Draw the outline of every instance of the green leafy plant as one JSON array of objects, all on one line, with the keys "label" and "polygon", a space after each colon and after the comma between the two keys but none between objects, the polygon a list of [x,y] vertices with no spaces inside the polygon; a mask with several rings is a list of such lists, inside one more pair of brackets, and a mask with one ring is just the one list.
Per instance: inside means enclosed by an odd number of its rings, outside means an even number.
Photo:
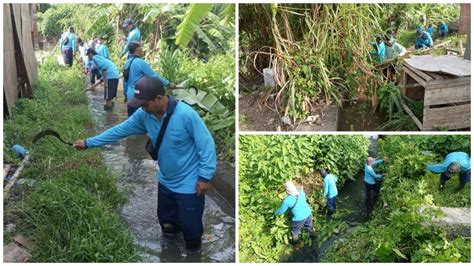
[{"label": "green leafy plant", "polygon": [[[334,229],[342,226],[340,221],[328,221],[316,214],[321,200],[322,179],[318,172],[319,169],[327,169],[338,177],[337,185],[341,186],[361,169],[366,156],[369,140],[363,136],[339,136],[319,135],[299,136],[265,135],[252,136],[244,135],[239,137],[239,210],[240,260],[244,262],[278,262],[282,256],[288,255],[290,239],[288,218],[274,215],[275,210],[280,206],[282,200],[286,195],[282,186],[285,181],[291,180],[304,185],[313,213],[315,228],[321,241],[330,237]],[[305,245],[312,246],[312,240],[304,233],[302,237]]]}]

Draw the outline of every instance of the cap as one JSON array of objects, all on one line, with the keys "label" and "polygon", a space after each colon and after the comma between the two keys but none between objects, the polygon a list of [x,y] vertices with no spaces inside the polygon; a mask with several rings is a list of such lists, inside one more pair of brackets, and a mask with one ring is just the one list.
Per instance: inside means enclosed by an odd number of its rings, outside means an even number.
[{"label": "cap", "polygon": [[126,27],[132,24],[133,24],[133,20],[129,18],[125,20],[123,24],[123,27]]},{"label": "cap", "polygon": [[128,102],[128,106],[133,107],[139,107],[143,105],[147,100],[152,100],[158,96],[161,95],[161,96],[165,95],[165,92],[163,84],[159,79],[152,77],[147,76],[142,78],[136,83],[134,93],[134,97]]}]

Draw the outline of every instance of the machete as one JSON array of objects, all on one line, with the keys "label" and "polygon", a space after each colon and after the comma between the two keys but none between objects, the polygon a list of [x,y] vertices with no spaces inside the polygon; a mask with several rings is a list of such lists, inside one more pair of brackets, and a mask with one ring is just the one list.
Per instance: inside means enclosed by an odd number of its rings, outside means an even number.
[{"label": "machete", "polygon": [[73,146],[73,142],[64,141],[60,136],[59,133],[53,130],[49,129],[42,131],[35,135],[35,136],[32,141],[34,145],[39,139],[40,139],[46,136],[53,136],[57,138],[62,142],[65,144]]}]

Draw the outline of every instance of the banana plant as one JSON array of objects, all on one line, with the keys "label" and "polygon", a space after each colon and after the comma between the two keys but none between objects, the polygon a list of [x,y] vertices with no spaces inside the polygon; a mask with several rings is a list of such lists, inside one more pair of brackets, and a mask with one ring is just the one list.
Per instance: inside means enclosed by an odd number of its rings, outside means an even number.
[{"label": "banana plant", "polygon": [[201,109],[213,116],[217,116],[221,119],[209,119],[209,129],[214,131],[232,126],[235,124],[234,117],[231,113],[218,99],[214,94],[203,91],[196,88],[185,88],[186,81],[185,81],[178,85],[177,84],[177,89],[172,90],[173,96],[180,100],[185,102],[190,105],[197,105]]}]

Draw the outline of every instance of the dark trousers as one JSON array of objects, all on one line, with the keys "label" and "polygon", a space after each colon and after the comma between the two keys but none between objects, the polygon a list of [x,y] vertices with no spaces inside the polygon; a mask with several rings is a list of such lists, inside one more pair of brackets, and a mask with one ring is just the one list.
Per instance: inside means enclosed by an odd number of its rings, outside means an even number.
[{"label": "dark trousers", "polygon": [[376,183],[374,184],[370,184],[366,182],[364,182],[365,186],[365,204],[367,209],[367,211],[370,206],[370,204],[372,201],[372,191],[374,192],[373,196],[375,197],[373,198],[377,197],[380,189],[380,185]]},{"label": "dark trousers", "polygon": [[107,88],[108,89],[104,90],[104,99],[107,100],[111,100],[117,96],[117,91],[119,79],[108,79],[107,82]]},{"label": "dark trousers", "polygon": [[184,239],[187,243],[190,242],[201,241],[201,237],[203,233],[203,226],[202,219],[205,201],[204,196],[198,196],[195,194],[186,194],[176,193],[171,191],[161,184],[158,185],[158,207],[157,212],[160,225],[164,234],[174,234],[182,232]]},{"label": "dark trousers", "polygon": [[[460,182],[459,187],[462,188],[464,187],[466,183],[470,181],[470,178],[471,172],[469,169],[468,171],[462,172],[460,174]],[[444,185],[446,182],[447,181],[451,179],[452,178],[448,176],[444,174],[446,173],[441,173],[440,178],[441,185]]]},{"label": "dark trousers", "polygon": [[73,52],[72,48],[63,48],[62,51],[63,59],[66,65],[70,66],[71,68],[73,61]]},{"label": "dark trousers", "polygon": [[97,68],[93,68],[90,72],[90,82],[92,86],[96,81],[97,80],[101,79],[101,75],[98,69]]},{"label": "dark trousers", "polygon": [[293,240],[297,240],[300,232],[303,228],[307,230],[311,233],[313,233],[314,232],[312,220],[312,215],[309,215],[305,220],[299,221],[292,221],[291,226],[292,227],[291,231]]},{"label": "dark trousers", "polygon": [[334,212],[336,208],[336,197],[331,197],[333,198],[329,198],[327,202],[327,213],[328,215],[332,215]]}]

